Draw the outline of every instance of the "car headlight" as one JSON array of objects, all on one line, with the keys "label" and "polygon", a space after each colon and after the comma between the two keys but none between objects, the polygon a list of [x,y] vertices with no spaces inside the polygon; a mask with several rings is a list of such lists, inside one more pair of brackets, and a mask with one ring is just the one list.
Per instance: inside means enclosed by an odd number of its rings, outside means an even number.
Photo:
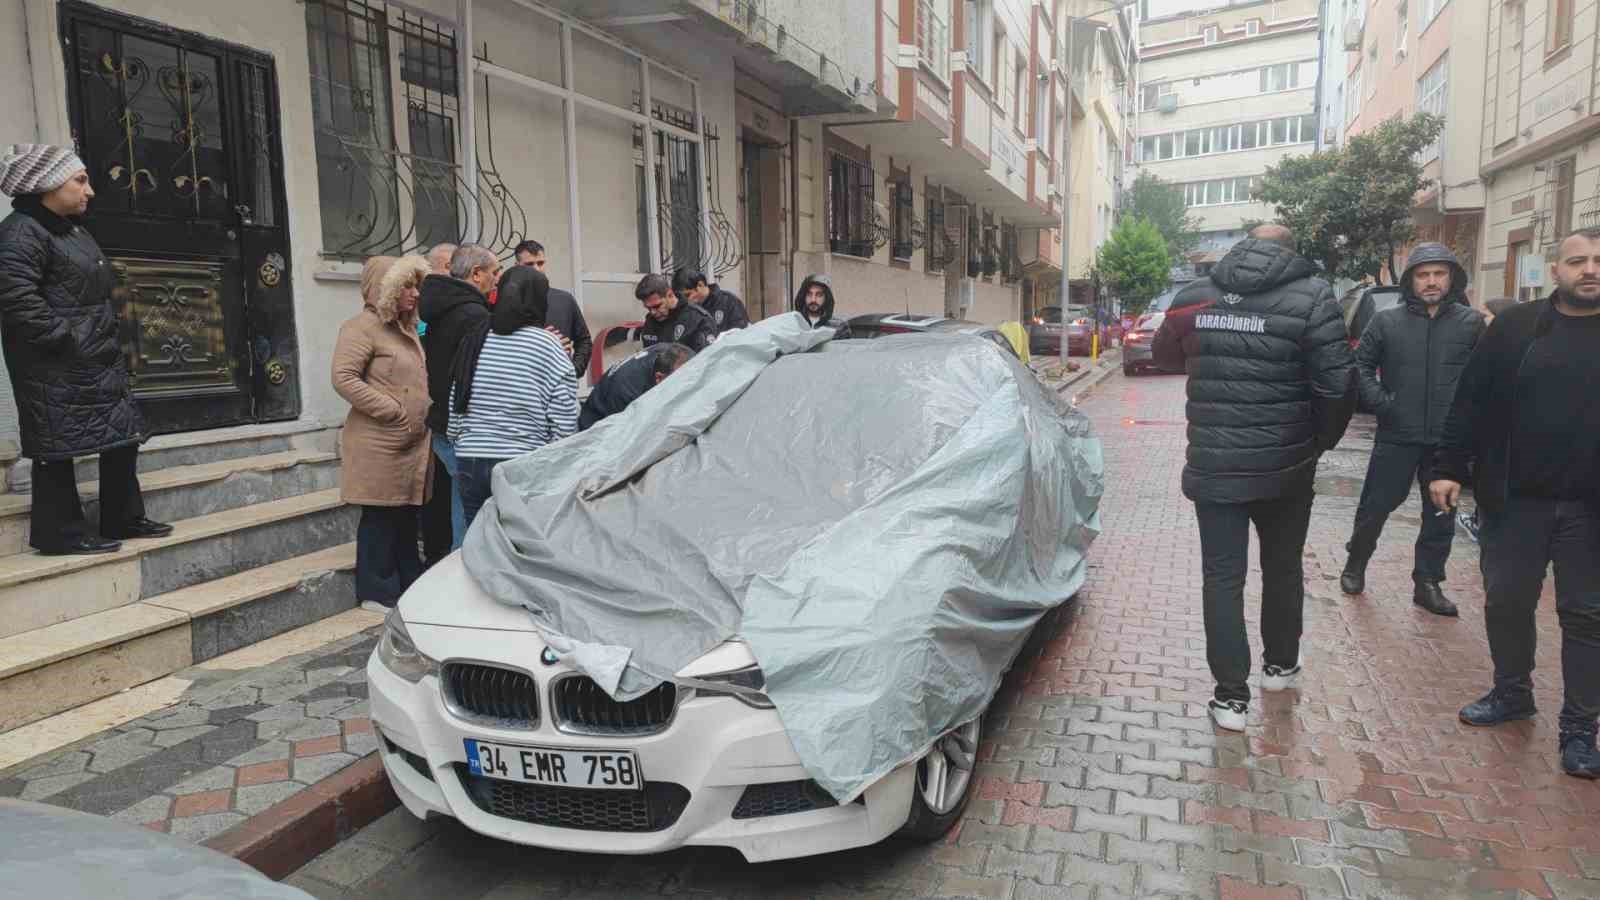
[{"label": "car headlight", "polygon": [[377,649],[377,656],[384,666],[397,676],[410,683],[418,683],[425,676],[439,674],[439,663],[419,651],[406,629],[397,607],[389,612],[384,622],[384,632]]},{"label": "car headlight", "polygon": [[752,665],[747,667],[727,672],[695,677],[694,681],[701,684],[726,685],[731,689],[725,691],[696,685],[697,696],[723,696],[732,697],[755,709],[773,709],[774,705],[764,692],[765,684],[764,674],[759,666]]}]

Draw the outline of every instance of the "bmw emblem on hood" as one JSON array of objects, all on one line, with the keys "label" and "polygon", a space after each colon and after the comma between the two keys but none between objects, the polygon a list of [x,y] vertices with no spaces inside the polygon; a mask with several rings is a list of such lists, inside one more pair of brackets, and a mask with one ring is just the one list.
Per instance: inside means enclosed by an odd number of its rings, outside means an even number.
[{"label": "bmw emblem on hood", "polygon": [[558,663],[560,658],[556,652],[551,648],[547,647],[542,651],[540,659],[545,666],[552,666]]}]

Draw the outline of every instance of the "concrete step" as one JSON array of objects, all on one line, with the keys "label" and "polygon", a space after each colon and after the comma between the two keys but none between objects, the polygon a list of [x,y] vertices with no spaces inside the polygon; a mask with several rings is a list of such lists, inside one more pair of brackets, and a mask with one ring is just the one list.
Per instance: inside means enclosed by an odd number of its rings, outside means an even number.
[{"label": "concrete step", "polygon": [[359,510],[343,505],[336,488],[176,521],[174,533],[166,538],[126,541],[117,553],[89,556],[48,557],[30,553],[0,558],[0,639],[131,604],[145,599],[352,541]]},{"label": "concrete step", "polygon": [[[339,462],[337,454],[316,450],[287,450],[274,453],[162,469],[140,476],[147,516],[158,521],[171,522],[333,488],[338,484]],[[0,557],[27,552],[32,501],[30,494],[0,494]],[[98,481],[80,483],[87,520],[92,524],[99,521]]]},{"label": "concrete step", "polygon": [[124,690],[351,608],[356,604],[353,581],[355,544],[348,543],[300,556],[0,639],[0,733]]},{"label": "concrete step", "polygon": [[[155,436],[141,447],[138,458],[138,470],[142,474],[180,466],[190,466],[298,450],[337,451],[338,429],[316,423],[291,422],[241,426]],[[25,493],[31,480],[31,462],[20,458],[7,459],[7,448],[0,446],[0,467],[5,468],[7,484],[11,491]],[[98,480],[98,456],[77,459],[77,475],[80,482]]]}]

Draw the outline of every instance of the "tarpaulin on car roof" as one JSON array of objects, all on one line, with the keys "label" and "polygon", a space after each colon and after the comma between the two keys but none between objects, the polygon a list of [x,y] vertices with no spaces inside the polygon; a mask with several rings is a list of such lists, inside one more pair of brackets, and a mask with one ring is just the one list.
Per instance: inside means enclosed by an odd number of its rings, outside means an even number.
[{"label": "tarpaulin on car roof", "polygon": [[529,610],[544,637],[617,700],[640,696],[726,640],[745,640],[765,675],[766,690],[809,774],[843,803],[985,708],[1034,623],[1082,585],[1103,487],[1101,448],[1087,421],[998,346],[964,335],[905,335],[873,341],[831,341],[831,329],[810,329],[798,314],[785,314],[723,337],[623,412],[578,435],[495,468],[492,499],[471,527],[462,552],[468,571],[489,596]]}]

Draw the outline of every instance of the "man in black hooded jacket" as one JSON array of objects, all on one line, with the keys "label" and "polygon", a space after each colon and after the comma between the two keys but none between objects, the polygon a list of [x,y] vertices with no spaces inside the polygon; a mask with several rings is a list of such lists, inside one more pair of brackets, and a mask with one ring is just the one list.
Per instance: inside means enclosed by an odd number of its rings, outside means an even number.
[{"label": "man in black hooded jacket", "polygon": [[1250,524],[1257,528],[1262,574],[1263,690],[1282,690],[1292,686],[1302,667],[1299,652],[1304,596],[1303,553],[1313,500],[1313,482],[1319,456],[1339,442],[1355,409],[1354,365],[1339,304],[1329,284],[1316,276],[1315,266],[1295,253],[1293,235],[1281,225],[1264,225],[1232,248],[1207,277],[1184,288],[1173,300],[1153,345],[1154,360],[1163,367],[1188,372],[1188,449],[1182,484],[1185,495],[1195,503],[1203,555],[1203,599],[1208,661],[1217,685],[1209,710],[1220,728],[1243,731],[1248,716],[1250,653],[1243,612]]},{"label": "man in black hooded jacket", "polygon": [[831,279],[825,274],[809,274],[802,282],[794,299],[793,310],[798,313],[813,327],[829,327],[835,329],[835,339],[846,339],[852,337],[848,321],[834,317],[835,299],[831,286]]},{"label": "man in black hooded jacket", "polygon": [[1405,500],[1414,483],[1422,495],[1422,522],[1416,542],[1413,575],[1415,605],[1435,614],[1454,618],[1459,611],[1441,590],[1456,523],[1449,511],[1435,508],[1428,493],[1432,463],[1461,373],[1484,330],[1483,318],[1466,301],[1467,273],[1447,246],[1425,242],[1414,249],[1401,276],[1402,303],[1378,313],[1362,334],[1357,359],[1362,406],[1378,416],[1378,429],[1356,516],[1340,587],[1352,596],[1364,591],[1366,569],[1387,519]]}]

